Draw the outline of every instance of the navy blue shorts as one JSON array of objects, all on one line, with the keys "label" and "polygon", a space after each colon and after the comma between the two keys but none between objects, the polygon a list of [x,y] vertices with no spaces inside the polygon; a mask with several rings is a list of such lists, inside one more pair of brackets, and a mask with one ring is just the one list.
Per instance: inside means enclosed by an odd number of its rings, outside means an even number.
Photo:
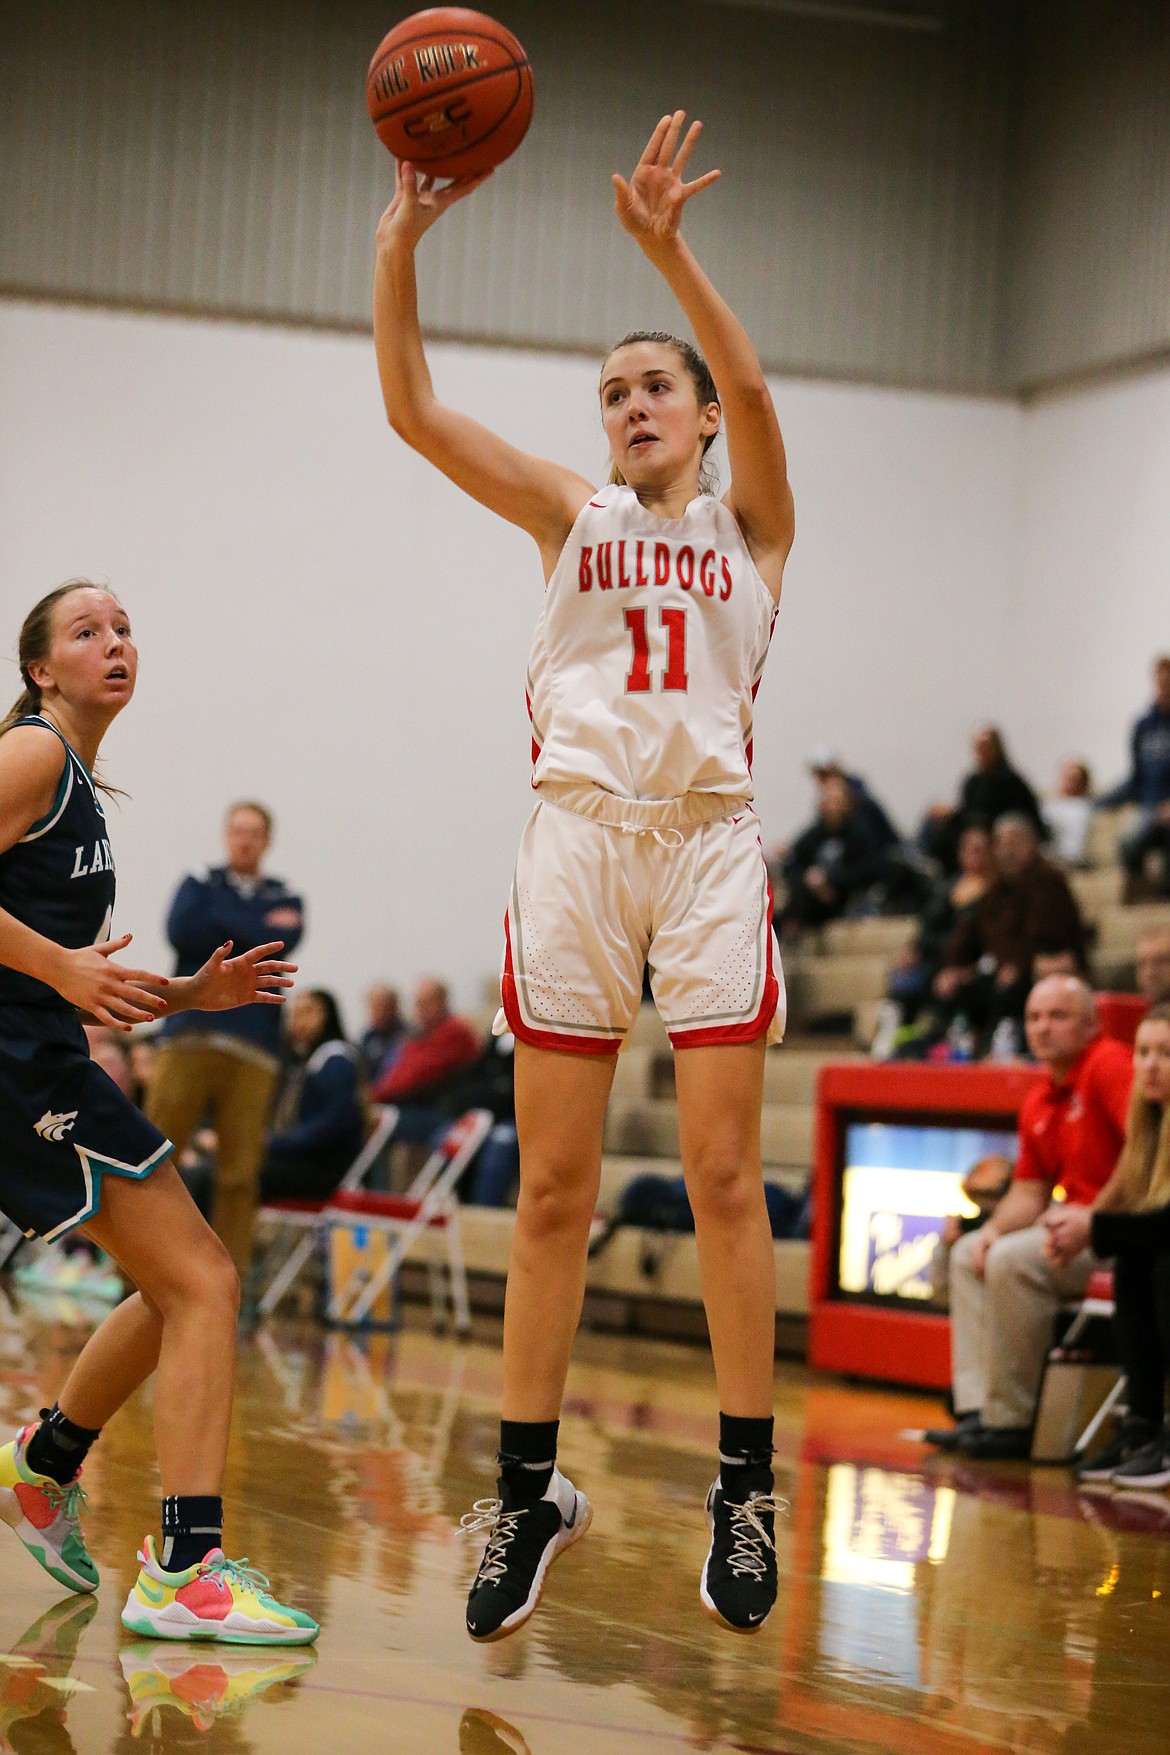
[{"label": "navy blue shorts", "polygon": [[76,1014],[47,1007],[8,1006],[0,1009],[0,1209],[27,1234],[53,1241],[98,1212],[104,1173],[143,1179],[174,1149],[168,1140],[119,1089],[106,1072],[90,1058],[87,1040]]}]

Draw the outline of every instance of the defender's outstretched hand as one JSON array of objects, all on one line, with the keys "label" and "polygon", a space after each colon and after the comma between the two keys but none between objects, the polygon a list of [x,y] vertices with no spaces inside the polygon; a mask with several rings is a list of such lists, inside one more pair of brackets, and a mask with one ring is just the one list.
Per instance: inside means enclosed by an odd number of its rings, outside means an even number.
[{"label": "defender's outstretched hand", "polygon": [[612,177],[615,193],[615,209],[621,225],[647,250],[671,241],[677,235],[685,202],[719,178],[719,170],[713,170],[687,184],[682,175],[700,133],[702,122],[694,121],[678,145],[686,113],[681,110],[660,119],[629,181],[616,173]]},{"label": "defender's outstretched hand", "polygon": [[298,971],[295,964],[275,960],[275,955],[283,949],[283,941],[270,942],[231,959],[232,941],[225,941],[188,982],[171,982],[171,992],[179,988],[178,1005],[172,1000],[170,1009],[226,1010],[253,1003],[284,1004],[284,990],[293,987],[292,976]]},{"label": "defender's outstretched hand", "polygon": [[411,250],[444,212],[477,188],[492,174],[490,170],[439,186],[435,178],[426,174],[420,177],[414,164],[408,161],[396,161],[396,186],[394,198],[381,217],[376,235],[377,247],[382,250],[396,239],[404,241]]}]

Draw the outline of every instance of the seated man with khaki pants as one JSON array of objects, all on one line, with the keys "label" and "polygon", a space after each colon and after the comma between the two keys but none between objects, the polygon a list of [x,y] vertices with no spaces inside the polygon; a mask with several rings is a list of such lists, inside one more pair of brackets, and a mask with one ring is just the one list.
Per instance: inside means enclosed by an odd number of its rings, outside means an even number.
[{"label": "seated man with khaki pants", "polygon": [[1025,1025],[1029,1049],[1048,1075],[1025,1099],[1019,1115],[1019,1153],[1012,1185],[986,1225],[957,1242],[949,1260],[954,1428],[928,1431],[927,1442],[970,1458],[1019,1459],[1028,1457],[1038,1393],[1056,1316],[1061,1304],[1082,1295],[1095,1262],[1086,1246],[1063,1264],[1053,1253],[1044,1219],[1058,1188],[1069,1205],[1090,1209],[1113,1173],[1123,1143],[1132,1075],[1132,1051],[1100,1034],[1092,992],[1078,977],[1053,975],[1035,984],[1027,1000]]},{"label": "seated man with khaki pants", "polygon": [[[150,1119],[173,1141],[177,1161],[205,1115],[209,1115],[218,1140],[211,1221],[244,1279],[250,1264],[259,1175],[267,1124],[280,1068],[280,1008],[256,1004],[218,1013],[185,1012],[165,1021],[147,1106]],[[177,891],[167,922],[168,936],[177,953],[176,974],[195,971],[218,946],[230,939],[236,955],[273,940],[283,940],[285,957],[293,954],[303,932],[303,904],[281,880],[265,875],[261,868],[272,834],[272,816],[264,806],[249,802],[232,805],[225,821],[227,865],[185,878]]]}]

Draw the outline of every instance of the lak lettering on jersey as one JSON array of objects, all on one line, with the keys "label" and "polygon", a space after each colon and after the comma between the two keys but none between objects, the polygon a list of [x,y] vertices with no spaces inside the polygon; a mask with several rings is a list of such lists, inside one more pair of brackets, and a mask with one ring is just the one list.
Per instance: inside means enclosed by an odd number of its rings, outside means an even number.
[{"label": "lak lettering on jersey", "polygon": [[74,867],[70,874],[71,880],[96,873],[115,870],[112,853],[108,839],[103,838],[94,844],[91,857],[87,846],[76,847]]}]

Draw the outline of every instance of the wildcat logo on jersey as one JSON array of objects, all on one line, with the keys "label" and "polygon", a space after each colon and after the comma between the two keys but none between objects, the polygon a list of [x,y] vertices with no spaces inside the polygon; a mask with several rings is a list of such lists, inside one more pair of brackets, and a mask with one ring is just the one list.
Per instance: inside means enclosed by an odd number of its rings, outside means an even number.
[{"label": "wildcat logo on jersey", "polygon": [[105,871],[115,870],[112,852],[108,839],[104,838],[94,844],[91,857],[87,846],[76,847],[74,868],[70,875],[71,879]]},{"label": "wildcat logo on jersey", "polygon": [[46,1141],[58,1142],[63,1141],[67,1133],[71,1131],[77,1118],[78,1112],[74,1111],[57,1114],[47,1111],[34,1126],[34,1130]]}]

